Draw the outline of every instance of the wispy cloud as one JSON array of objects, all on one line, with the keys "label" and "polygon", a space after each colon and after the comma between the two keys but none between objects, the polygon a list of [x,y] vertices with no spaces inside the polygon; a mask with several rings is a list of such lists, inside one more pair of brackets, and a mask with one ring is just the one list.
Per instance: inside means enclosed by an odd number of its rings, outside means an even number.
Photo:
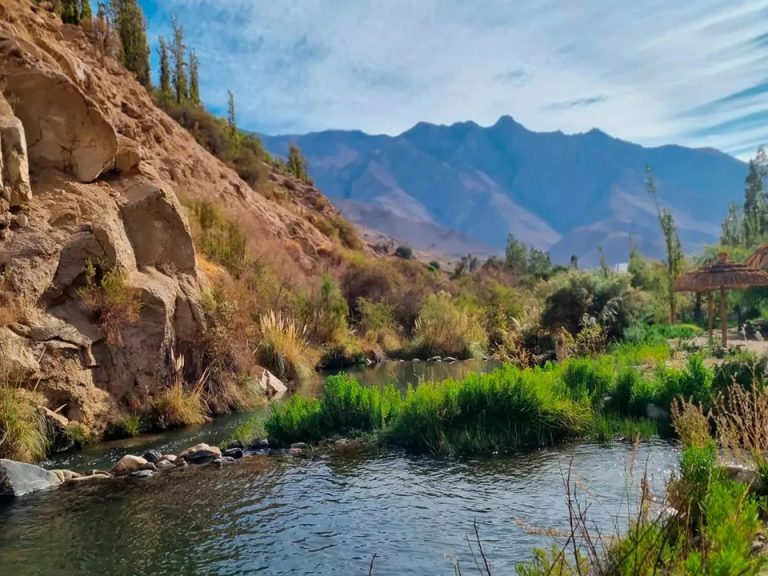
[{"label": "wispy cloud", "polygon": [[141,0],[149,19],[151,37],[168,33],[169,14],[176,13],[187,32],[187,39],[201,57],[203,98],[215,110],[225,109],[227,88],[236,93],[241,124],[249,128],[272,133],[309,131],[330,128],[358,128],[371,132],[397,133],[420,121],[446,123],[469,119],[488,125],[508,113],[532,129],[580,132],[597,127],[613,135],[651,145],[673,142],[695,146],[714,146],[743,157],[768,136],[759,113],[768,108],[768,0],[699,0],[695,2],[586,0],[574,4],[552,0],[480,0],[470,3],[459,0],[386,0],[155,0]]},{"label": "wispy cloud", "polygon": [[553,103],[547,107],[551,110],[566,110],[576,108],[581,108],[591,106],[606,101],[606,96],[599,95],[590,97],[571,99]]}]

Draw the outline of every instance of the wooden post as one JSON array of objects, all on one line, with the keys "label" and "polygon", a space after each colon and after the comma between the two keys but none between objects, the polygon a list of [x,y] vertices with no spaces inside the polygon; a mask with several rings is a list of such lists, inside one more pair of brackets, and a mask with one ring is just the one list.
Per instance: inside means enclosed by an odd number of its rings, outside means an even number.
[{"label": "wooden post", "polygon": [[726,292],[724,287],[720,287],[720,312],[721,316],[722,336],[722,344],[723,348],[727,348],[727,321],[726,298]]},{"label": "wooden post", "polygon": [[715,313],[714,308],[714,297],[711,291],[707,293],[707,297],[708,303],[707,302],[708,310],[707,314],[708,326],[708,331],[710,342],[713,336],[714,318]]}]

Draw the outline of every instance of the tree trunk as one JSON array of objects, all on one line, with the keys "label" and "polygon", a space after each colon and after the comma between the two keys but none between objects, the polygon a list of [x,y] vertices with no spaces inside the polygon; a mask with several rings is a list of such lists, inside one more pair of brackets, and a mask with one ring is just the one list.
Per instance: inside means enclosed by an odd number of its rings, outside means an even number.
[{"label": "tree trunk", "polygon": [[708,331],[710,342],[713,336],[714,318],[715,313],[714,306],[714,297],[712,292],[708,292],[707,296],[708,302]]},{"label": "tree trunk", "polygon": [[723,348],[727,348],[727,320],[726,297],[726,293],[725,288],[721,287],[720,290],[720,313],[721,317],[722,339],[722,344]]}]

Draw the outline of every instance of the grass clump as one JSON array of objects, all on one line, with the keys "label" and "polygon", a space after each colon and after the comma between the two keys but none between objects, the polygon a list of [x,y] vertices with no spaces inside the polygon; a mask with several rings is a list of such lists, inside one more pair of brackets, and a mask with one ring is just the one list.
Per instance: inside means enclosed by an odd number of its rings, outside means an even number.
[{"label": "grass clump", "polygon": [[125,438],[135,437],[141,434],[145,429],[145,423],[142,417],[136,414],[128,414],[110,423],[107,427],[103,437],[107,440],[113,440]]},{"label": "grass clump", "polygon": [[425,300],[415,324],[412,347],[425,355],[445,355],[465,358],[481,356],[487,344],[487,335],[483,326],[481,312],[468,305],[462,305],[454,301],[448,293],[441,292],[436,294],[430,294]]},{"label": "grass clump", "polygon": [[308,378],[313,369],[307,362],[309,346],[305,336],[306,328],[300,327],[291,319],[273,311],[261,315],[259,322],[258,342],[255,352],[257,358],[261,365],[273,372],[277,377],[286,380],[302,380]]},{"label": "grass clump", "polygon": [[43,459],[49,451],[50,442],[45,421],[37,407],[42,403],[42,399],[39,395],[25,389],[7,383],[0,386],[0,457],[27,462],[34,462]]},{"label": "grass clump", "polygon": [[86,286],[79,290],[83,305],[91,314],[100,331],[105,335],[108,343],[121,346],[123,342],[121,331],[123,327],[134,323],[138,320],[141,307],[141,303],[138,290],[129,285],[127,271],[119,266],[106,271],[89,260],[86,265]]},{"label": "grass clump", "polygon": [[201,387],[195,387],[189,390],[182,381],[176,381],[153,399],[153,407],[158,425],[161,429],[189,425],[199,425],[208,421],[207,411],[203,399],[203,392]]}]

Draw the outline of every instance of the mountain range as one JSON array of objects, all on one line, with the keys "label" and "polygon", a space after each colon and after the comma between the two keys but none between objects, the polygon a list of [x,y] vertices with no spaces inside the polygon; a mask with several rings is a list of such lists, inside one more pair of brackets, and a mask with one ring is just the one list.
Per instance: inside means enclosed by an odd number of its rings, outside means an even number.
[{"label": "mountain range", "polygon": [[646,191],[646,166],[652,166],[660,201],[674,212],[684,250],[691,253],[716,240],[729,203],[742,197],[746,164],[715,149],[695,149],[672,145],[649,148],[615,138],[597,129],[572,135],[556,132],[540,133],[528,130],[509,116],[504,116],[487,128],[470,121],[441,126],[423,122],[397,136],[371,135],[358,131],[331,130],[303,135],[261,136],[267,150],[284,157],[291,143],[296,143],[307,158],[311,177],[338,208],[356,223],[379,231],[419,249],[429,249],[453,255],[502,252],[510,233],[526,244],[549,251],[555,262],[567,263],[574,254],[582,266],[596,266],[602,253],[610,263],[626,261],[632,242],[649,257],[663,257],[664,250],[653,200]]}]

